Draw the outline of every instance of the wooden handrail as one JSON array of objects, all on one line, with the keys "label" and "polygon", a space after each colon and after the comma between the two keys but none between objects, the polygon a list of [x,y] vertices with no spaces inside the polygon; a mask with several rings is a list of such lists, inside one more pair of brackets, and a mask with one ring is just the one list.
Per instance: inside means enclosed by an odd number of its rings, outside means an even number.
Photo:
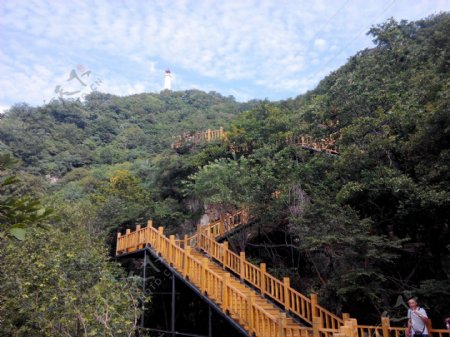
[{"label": "wooden handrail", "polygon": [[[189,246],[183,248],[179,242],[172,235],[168,238],[163,234],[164,230],[161,226],[157,229],[151,226],[143,228],[138,228],[133,232],[128,231],[125,235],[118,235],[117,246],[117,254],[134,251],[140,246],[150,245],[159,254],[171,265],[178,270],[183,271],[183,275],[189,279],[192,283],[199,287],[200,290],[222,306],[224,311],[233,315],[251,331],[256,332],[260,337],[271,336],[280,337],[289,335],[285,331],[301,331],[302,327],[289,327],[283,326],[283,320],[279,319],[262,307],[258,306],[249,294],[243,292],[234,286],[229,280],[229,273],[223,277],[208,266],[208,258],[199,259],[191,255]],[[294,336],[300,336],[300,332]]]},{"label": "wooden handrail", "polygon": [[[118,232],[116,255],[134,251],[149,245],[171,265],[209,297],[219,304],[223,311],[239,319],[246,329],[260,337],[312,337],[404,337],[405,328],[390,327],[388,318],[383,317],[381,326],[358,325],[356,319],[340,318],[318,305],[317,298],[314,294],[309,298],[290,287],[288,277],[282,281],[267,273],[265,263],[255,266],[245,259],[245,254],[237,254],[228,249],[228,242],[218,243],[214,239],[220,232],[215,232],[216,223],[212,226],[206,226],[197,233],[194,239],[186,237],[182,240],[175,240],[174,236],[167,237],[164,233],[164,227],[154,228],[149,220],[147,227],[142,228],[138,225],[133,233],[127,228],[125,236]],[[281,312],[278,317],[257,304],[255,300],[256,292],[245,293],[232,284],[229,272],[221,275],[213,270],[208,263],[209,259],[205,257],[199,258],[191,254],[191,242],[195,242],[197,248],[202,249],[226,269],[252,286],[260,295],[269,297],[291,313],[313,326],[303,327],[299,325],[287,325],[286,313]],[[429,328],[430,337],[450,337],[450,330]]]},{"label": "wooden handrail", "polygon": [[315,139],[311,136],[307,135],[286,137],[285,143],[289,145],[297,145],[309,149],[321,152],[325,152],[330,154],[334,154],[338,155],[339,154],[338,150],[336,146],[336,134],[339,135],[339,133],[335,133],[325,138],[319,140]]},{"label": "wooden handrail", "polygon": [[280,280],[266,272],[265,269],[254,265],[245,259],[244,253],[239,255],[229,250],[226,243],[219,244],[212,237],[202,233],[198,242],[197,247],[222,264],[225,259],[224,269],[226,268],[253,286],[262,295],[269,297],[280,305],[306,322],[312,324],[313,311],[317,313],[316,316],[323,318],[324,328],[337,329],[343,324],[343,320],[317,304],[312,302],[309,298],[290,287],[288,278],[284,278],[287,282]]},{"label": "wooden handrail", "polygon": [[[307,135],[285,137],[285,144],[289,144],[301,146],[307,149],[310,149],[315,151],[324,152],[335,155],[339,154],[336,144],[336,139],[340,136],[339,132],[335,132],[327,137],[319,140]],[[174,140],[171,145],[172,150],[179,148],[186,143],[192,143],[194,146],[204,142],[220,141],[228,139],[222,126],[220,129],[214,130],[209,129],[205,131],[201,131],[184,133],[183,135],[173,136]],[[230,150],[238,152],[244,152],[248,150],[248,144],[241,145],[237,146],[236,144],[230,144]]]},{"label": "wooden handrail", "polygon": [[[239,226],[244,218],[247,219],[247,212],[241,211],[220,220],[200,228],[195,236],[195,247],[202,250],[231,272],[250,284],[261,294],[270,298],[292,313],[296,315],[306,322],[311,323],[315,311],[323,320],[325,328],[338,329],[343,320],[334,315],[291,287],[287,277],[282,281],[266,272],[265,267],[254,265],[245,259],[245,254],[237,254],[228,249],[228,244],[215,242],[215,237],[222,235],[225,229],[224,222],[226,222],[229,230]],[[156,233],[153,229],[147,235],[146,228],[139,228],[132,233],[128,230],[125,236],[118,235],[117,254],[126,251],[133,251],[153,239],[155,246],[162,256],[167,256],[169,262],[181,265],[181,270],[185,270],[184,264],[186,259],[184,256],[186,247],[181,246],[193,242],[192,237],[177,241],[173,236],[165,237],[161,226]],[[193,261],[192,263],[197,266],[197,272],[200,267],[200,262]]]},{"label": "wooden handrail", "polygon": [[185,133],[183,135],[173,136],[174,141],[171,145],[171,148],[176,149],[181,147],[185,143],[191,143],[197,145],[203,142],[219,141],[224,139],[226,136],[223,127],[218,128],[220,129],[214,130],[209,129],[205,131]]}]

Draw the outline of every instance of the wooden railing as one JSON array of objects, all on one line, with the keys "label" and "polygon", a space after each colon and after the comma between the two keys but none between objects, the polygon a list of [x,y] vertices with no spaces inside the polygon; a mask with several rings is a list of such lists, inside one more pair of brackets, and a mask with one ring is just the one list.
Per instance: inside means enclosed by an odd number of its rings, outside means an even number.
[{"label": "wooden railing", "polygon": [[[319,140],[307,135],[286,137],[284,143],[290,145],[290,144],[300,146],[304,148],[336,155],[339,154],[336,144],[336,139],[339,135],[339,132]],[[221,141],[227,138],[222,126],[219,130],[213,130],[209,129],[201,132],[189,132],[173,137],[175,141],[171,144],[171,148],[175,149],[179,148],[185,144],[197,145],[201,143],[215,141]],[[239,152],[247,152],[250,144],[242,144],[238,145],[234,143],[229,144],[230,151]],[[263,143],[262,141],[252,141],[252,146],[259,144],[260,147]]]},{"label": "wooden railing", "polygon": [[[256,304],[252,296],[258,296],[257,292],[276,301],[288,310],[302,318],[308,323],[312,323],[312,316],[314,312],[319,313],[327,312],[317,304],[317,296],[313,294],[310,299],[290,288],[288,278],[281,281],[266,272],[266,265],[255,266],[245,259],[245,253],[236,254],[228,248],[228,242],[218,243],[214,238],[244,223],[248,220],[248,212],[240,211],[235,214],[198,229],[197,233],[192,238],[186,237],[182,240],[176,240],[173,235],[166,237],[163,233],[163,226],[156,229],[152,227],[152,222],[148,221],[148,226],[144,228],[137,226],[136,231],[132,232],[127,228],[125,235],[118,234],[116,255],[131,252],[149,245],[169,263],[178,270],[201,290],[217,301],[225,311],[237,316],[242,323],[258,336],[305,336],[313,329],[299,326],[286,326],[286,313],[279,317]],[[194,247],[202,250],[209,255],[229,271],[251,285],[257,291],[251,296],[245,294],[222,277],[209,268],[207,258],[199,259],[191,255],[192,243]],[[310,306],[315,305],[315,310]]]},{"label": "wooden railing", "polygon": [[[219,305],[223,312],[238,320],[239,324],[249,332],[259,337],[404,337],[405,328],[390,327],[388,318],[383,318],[381,326],[358,325],[356,320],[345,314],[340,318],[318,305],[317,295],[313,294],[308,297],[291,288],[289,278],[278,279],[267,273],[265,263],[256,266],[247,261],[244,252],[237,254],[228,249],[228,242],[218,243],[215,239],[222,231],[215,228],[225,228],[225,222],[221,225],[216,223],[200,228],[193,238],[185,236],[183,240],[175,240],[174,235],[164,236],[164,227],[154,228],[150,220],[144,229],[138,225],[133,233],[127,228],[125,236],[118,232],[116,255],[134,251],[149,246],[202,292]],[[284,310],[276,314],[257,304],[256,297],[261,295],[272,299]],[[210,265],[210,260],[206,257],[193,256],[191,243],[195,244],[195,248],[201,249],[220,264],[227,272],[219,274]],[[232,274],[253,287],[255,291],[244,292],[231,281]],[[297,324],[288,324],[286,312],[292,314],[313,326],[308,328]],[[429,328],[430,337],[450,337],[450,331]],[[243,222],[245,211],[239,217],[228,217],[229,223],[237,226]]]},{"label": "wooden railing", "polygon": [[177,270],[192,283],[198,287],[200,291],[218,304],[224,312],[238,319],[240,324],[250,332],[262,337],[307,336],[310,329],[300,326],[286,326],[286,314],[282,313],[278,316],[260,306],[255,303],[255,293],[245,293],[230,281],[231,273],[218,274],[208,265],[209,259],[205,257],[199,258],[191,254],[191,246],[182,247],[178,245],[173,235],[166,237],[163,232],[163,227],[154,228],[150,220],[146,228],[137,227],[135,232],[128,230],[125,235],[118,234],[117,247],[117,255],[134,251],[148,245],[164,258],[167,262]]},{"label": "wooden railing", "polygon": [[[388,317],[381,317],[381,325],[376,326],[364,325],[358,325],[356,319],[351,319],[347,316],[344,320],[344,325],[340,327],[339,331],[338,333],[334,333],[334,337],[406,337],[406,327],[390,327],[390,321]],[[430,319],[427,324],[429,332],[429,337],[450,337],[450,330],[440,329],[433,329],[431,325]]]},{"label": "wooden railing", "polygon": [[203,142],[219,141],[225,139],[225,134],[222,126],[220,129],[214,130],[209,129],[203,132],[188,132],[178,136],[174,136],[174,141],[171,145],[171,148],[175,149],[179,148],[184,144],[189,143],[195,145],[197,145]]},{"label": "wooden railing", "polygon": [[316,151],[330,153],[328,154],[333,154],[338,155],[339,153],[336,144],[335,136],[331,135],[328,137],[319,140],[315,139],[311,136],[292,136],[286,138],[286,144],[291,144],[299,146]]},{"label": "wooden railing", "polygon": [[312,294],[310,298],[293,289],[290,285],[290,280],[287,276],[281,281],[267,272],[265,263],[261,263],[260,266],[256,266],[246,260],[245,253],[236,254],[229,249],[227,242],[219,243],[215,241],[213,236],[203,232],[199,236],[196,247],[202,250],[217,261],[224,268],[230,271],[255,288],[258,293],[271,299],[280,305],[281,307],[300,318],[307,323],[312,324],[312,317],[320,317],[323,321],[325,329],[337,329],[343,325],[343,319],[331,313],[319,305],[317,301],[317,295]]}]

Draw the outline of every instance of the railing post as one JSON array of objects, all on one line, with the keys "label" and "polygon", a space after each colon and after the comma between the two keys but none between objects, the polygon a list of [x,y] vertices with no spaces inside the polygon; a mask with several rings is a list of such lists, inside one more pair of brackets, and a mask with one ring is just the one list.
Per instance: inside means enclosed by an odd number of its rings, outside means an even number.
[{"label": "railing post", "polygon": [[318,317],[318,312],[317,307],[318,303],[317,294],[314,294],[314,293],[310,295],[311,301],[311,307],[312,317]]},{"label": "railing post", "polygon": [[185,279],[189,272],[189,259],[191,252],[191,248],[192,247],[188,246],[186,247],[185,248],[184,260],[183,271],[183,277],[184,275]]},{"label": "railing post", "polygon": [[348,320],[350,319],[350,314],[348,313],[342,313],[342,316],[344,323]]},{"label": "railing post", "polygon": [[248,223],[249,219],[249,211],[247,208],[242,211],[242,223],[244,224]]},{"label": "railing post", "polygon": [[205,294],[207,286],[206,274],[206,270],[208,265],[208,258],[204,257],[203,257],[201,261],[201,280],[200,278],[201,286],[201,291],[204,295]]},{"label": "railing post", "polygon": [[162,247],[162,238],[164,234],[163,235],[164,229],[165,228],[161,226],[159,227],[158,228],[158,232],[157,245],[156,247],[157,251],[161,253]]},{"label": "railing post", "polygon": [[352,337],[352,329],[350,320],[349,318],[344,324],[340,329],[340,330],[345,337]]},{"label": "railing post", "polygon": [[174,235],[170,235],[169,238],[170,246],[169,244],[168,261],[170,265],[174,266],[176,265],[175,261],[176,257],[175,244],[175,237]]},{"label": "railing post", "polygon": [[189,244],[188,239],[188,235],[186,234],[185,233],[183,240],[183,247],[185,250],[187,246],[188,248]]},{"label": "railing post", "polygon": [[265,279],[266,271],[266,263],[260,263],[261,277],[260,283],[260,287],[261,295],[263,296],[265,295],[266,285],[266,277]]},{"label": "railing post", "polygon": [[222,263],[223,268],[226,268],[227,266],[227,262],[228,246],[228,241],[224,241],[222,245],[223,250]]},{"label": "railing post", "polygon": [[121,241],[119,239],[121,238],[121,234],[119,231],[117,234],[116,253],[116,257],[118,254],[118,253],[120,250]]},{"label": "railing post", "polygon": [[126,234],[125,244],[126,242],[125,251],[128,252],[131,246],[130,241],[130,236],[131,230],[127,228],[126,231],[125,236]]},{"label": "railing post", "polygon": [[286,337],[286,330],[287,322],[286,313],[282,312],[280,313],[279,322],[279,336],[282,337]]},{"label": "railing post", "polygon": [[222,236],[225,232],[225,228],[224,223],[222,219],[220,219],[219,222],[219,236]]},{"label": "railing post", "polygon": [[285,310],[289,310],[290,306],[290,295],[289,297],[290,291],[290,279],[289,277],[285,277],[283,278],[284,294],[284,306]]},{"label": "railing post", "polygon": [[426,323],[427,328],[429,333],[429,336],[431,337],[433,336],[432,332],[431,332],[433,328],[432,327],[432,320],[429,318]]},{"label": "railing post", "polygon": [[383,337],[388,337],[390,336],[389,329],[390,325],[390,321],[389,317],[382,317],[381,320],[382,325],[382,329]]},{"label": "railing post", "polygon": [[320,330],[322,327],[322,318],[320,317],[313,317],[313,337],[320,337]]},{"label": "railing post", "polygon": [[249,304],[249,309],[248,307],[249,312],[248,314],[249,320],[249,324],[250,332],[255,333],[255,322],[254,311],[253,309],[255,305],[256,300],[256,296],[255,292],[252,291],[249,296],[249,300],[248,298]]},{"label": "railing post", "polygon": [[202,229],[201,231],[202,227],[201,224],[198,224],[197,227],[197,240],[196,244],[197,248],[203,249],[201,248],[203,248],[202,243]]},{"label": "railing post", "polygon": [[154,246],[154,242],[151,241],[151,236],[153,224],[153,221],[148,219],[147,224],[145,237],[146,243],[151,245]]},{"label": "railing post", "polygon": [[207,233],[207,237],[210,238],[214,238],[213,228],[214,228],[212,224],[210,222],[209,226],[210,225]]},{"label": "railing post", "polygon": [[245,252],[240,252],[240,278],[241,280],[245,280]]},{"label": "railing post", "polygon": [[136,250],[141,249],[143,246],[141,242],[141,233],[139,233],[140,229],[141,229],[141,225],[139,224],[137,225],[136,226],[136,230],[135,228],[137,239],[136,246]]},{"label": "railing post", "polygon": [[358,337],[358,335],[357,320],[355,318],[351,318],[349,321],[350,329],[350,337]]},{"label": "railing post", "polygon": [[355,319],[351,319],[351,318],[346,321],[345,321],[343,326],[340,328],[340,332],[347,337],[358,337],[357,322],[357,320]]},{"label": "railing post", "polygon": [[224,273],[223,276],[222,303],[222,307],[224,312],[227,313],[228,307],[228,300],[229,302],[228,295],[228,286],[230,282],[230,273]]}]

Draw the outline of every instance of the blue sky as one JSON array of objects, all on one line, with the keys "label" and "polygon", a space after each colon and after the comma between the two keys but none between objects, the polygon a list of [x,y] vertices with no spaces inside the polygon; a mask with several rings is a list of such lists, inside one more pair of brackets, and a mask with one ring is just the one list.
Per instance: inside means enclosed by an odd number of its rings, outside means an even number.
[{"label": "blue sky", "polygon": [[169,68],[173,73],[172,90],[200,89],[233,96],[241,102],[254,98],[276,100],[294,97],[316,86],[322,78],[345,63],[347,59],[358,51],[373,46],[371,37],[366,35],[371,26],[383,22],[388,18],[415,20],[443,11],[450,11],[450,1],[446,0],[296,0],[218,0],[126,1],[104,0],[82,1],[50,0],[0,0],[0,112],[6,109],[12,104],[22,102],[38,106],[56,97],[81,90],[85,93],[93,89],[122,96],[141,92],[159,92],[163,86],[164,71]]}]

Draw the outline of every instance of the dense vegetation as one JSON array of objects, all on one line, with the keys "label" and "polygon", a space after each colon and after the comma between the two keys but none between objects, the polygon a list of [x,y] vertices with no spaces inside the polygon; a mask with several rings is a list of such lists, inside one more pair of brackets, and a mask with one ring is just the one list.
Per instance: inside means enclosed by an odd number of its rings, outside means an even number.
[{"label": "dense vegetation", "polygon": [[[32,209],[17,209],[25,220],[18,224],[11,215],[1,223],[2,268],[0,296],[14,292],[22,300],[0,306],[0,315],[11,331],[25,335],[47,323],[42,335],[63,333],[51,325],[78,313],[93,329],[111,329],[101,324],[101,314],[92,314],[88,300],[82,308],[75,303],[86,296],[93,302],[96,296],[104,298],[104,303],[114,302],[122,320],[133,322],[136,298],[133,287],[121,297],[111,297],[112,289],[123,286],[116,280],[117,268],[106,261],[104,248],[89,251],[89,244],[113,243],[115,230],[151,219],[175,232],[190,231],[204,211],[204,205],[221,211],[247,207],[259,222],[244,236],[235,237],[230,246],[244,250],[255,261],[265,260],[273,274],[291,277],[293,285],[306,293],[316,290],[323,305],[337,312],[349,312],[361,322],[378,322],[381,314],[402,318],[406,309],[399,305],[399,296],[417,295],[428,310],[436,327],[450,311],[450,231],[450,106],[450,14],[444,13],[417,22],[389,21],[370,30],[377,47],[362,51],[349,59],[348,63],[322,80],[315,90],[287,101],[236,103],[233,98],[194,90],[119,97],[94,92],[83,102],[55,102],[36,108],[23,104],[14,106],[0,119],[0,150],[19,160],[14,173],[19,180],[10,181],[11,173],[0,167],[6,197],[0,199],[0,217],[9,202],[21,208],[20,198],[41,201],[27,205]],[[79,277],[67,273],[74,287],[66,290],[75,305],[66,307],[58,317],[34,314],[53,300],[55,309],[65,301],[48,292],[44,302],[29,303],[28,297],[40,293],[38,288],[27,285],[31,276],[58,289],[59,268],[52,268],[47,278],[37,270],[30,275],[25,272],[34,268],[31,259],[28,267],[16,267],[20,260],[30,254],[43,265],[71,266],[75,263],[71,251],[98,266],[87,268],[90,293],[83,294],[76,291]],[[188,131],[211,129],[223,126],[228,132],[227,142],[171,150],[169,145],[173,136]],[[285,143],[286,136],[308,134],[321,139],[332,133],[338,135],[339,156],[309,151]],[[22,322],[16,318],[24,309],[26,313]],[[111,277],[97,277],[98,269]],[[10,157],[2,156],[3,163],[11,162]],[[14,280],[14,271],[22,277]]]}]

